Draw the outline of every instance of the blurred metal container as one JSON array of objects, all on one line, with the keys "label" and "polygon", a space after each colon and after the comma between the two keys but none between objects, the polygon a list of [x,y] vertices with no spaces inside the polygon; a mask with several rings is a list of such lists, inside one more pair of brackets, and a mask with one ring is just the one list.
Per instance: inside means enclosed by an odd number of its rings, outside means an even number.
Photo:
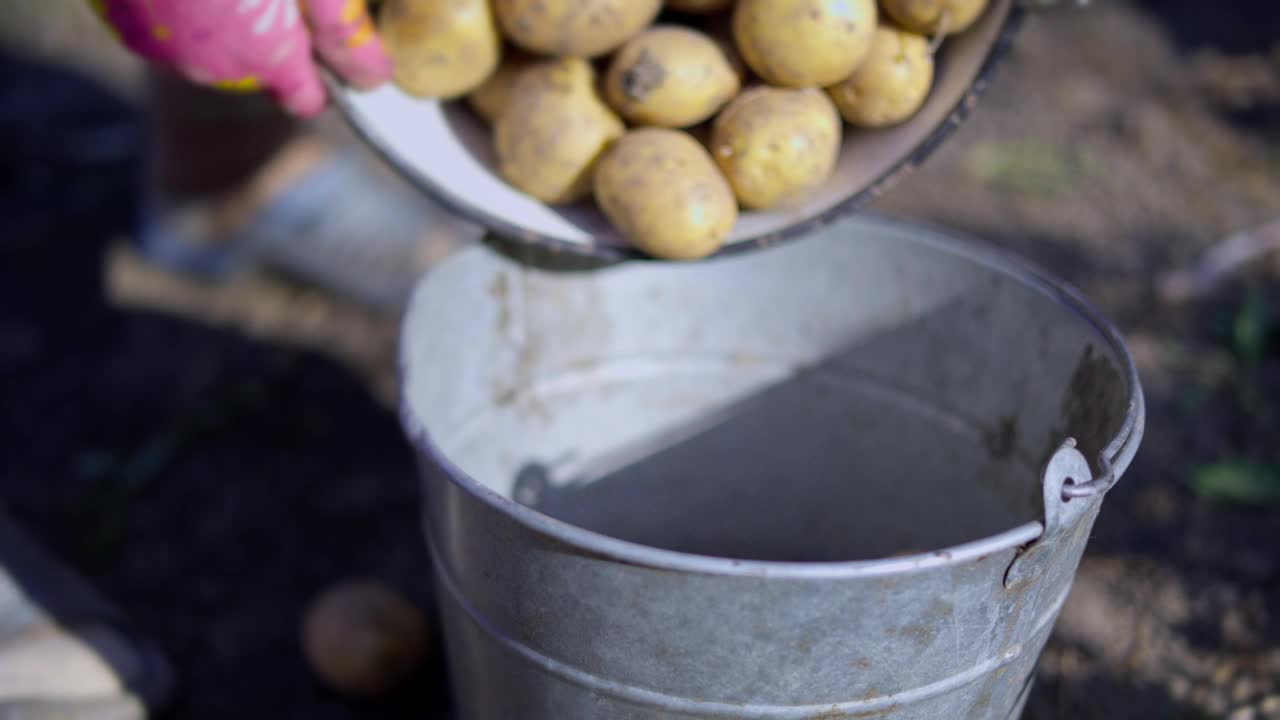
[{"label": "blurred metal container", "polygon": [[1032,269],[971,242],[916,225],[864,217],[836,223],[803,242],[698,264],[629,263],[590,271],[538,270],[480,246],[460,252],[433,270],[420,285],[405,322],[402,353],[404,422],[422,460],[427,519],[459,716],[466,720],[721,718],[1001,719],[1018,717],[1032,681],[1034,667],[1066,596],[1104,493],[1129,464],[1143,433],[1143,402],[1136,370],[1117,332],[1072,291]]}]

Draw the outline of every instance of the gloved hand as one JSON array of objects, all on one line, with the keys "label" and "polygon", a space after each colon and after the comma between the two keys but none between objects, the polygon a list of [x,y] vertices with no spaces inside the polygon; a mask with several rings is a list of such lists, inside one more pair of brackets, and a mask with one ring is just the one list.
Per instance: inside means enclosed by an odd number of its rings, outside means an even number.
[{"label": "gloved hand", "polygon": [[352,86],[368,90],[387,81],[391,75],[391,62],[375,32],[364,0],[89,0],[127,48],[149,61],[170,67],[193,82],[229,90],[270,92],[286,110],[305,118],[321,111],[327,102],[326,92],[317,70],[316,55]]}]

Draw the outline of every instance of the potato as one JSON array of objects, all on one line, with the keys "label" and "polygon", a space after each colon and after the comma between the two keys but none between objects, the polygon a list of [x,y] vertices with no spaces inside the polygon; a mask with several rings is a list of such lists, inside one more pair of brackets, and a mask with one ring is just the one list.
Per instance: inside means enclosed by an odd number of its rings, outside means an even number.
[{"label": "potato", "polygon": [[515,48],[508,48],[504,50],[501,64],[484,82],[467,96],[467,102],[474,111],[490,124],[494,123],[502,107],[504,107],[510,95],[510,90],[519,74],[535,62],[533,57]]},{"label": "potato", "polygon": [[595,93],[595,72],[587,61],[579,58],[564,58],[535,64],[522,72],[511,88],[506,106],[500,111],[494,126],[494,141],[501,174],[515,187],[540,200],[550,203],[571,203],[591,193],[591,170],[601,150],[625,132],[624,124]]},{"label": "potato", "polygon": [[726,9],[732,4],[733,0],[667,0],[666,7],[672,10],[694,14],[709,14],[721,11]]},{"label": "potato", "polygon": [[877,29],[867,58],[850,77],[828,89],[829,94],[845,120],[858,127],[871,128],[890,126],[906,120],[918,110],[928,96],[933,80],[934,64],[929,41],[923,36],[883,24]]},{"label": "potato", "polygon": [[886,14],[905,29],[924,35],[933,35],[938,33],[951,34],[962,32],[971,26],[981,14],[987,4],[987,0],[881,0]]},{"label": "potato", "polygon": [[739,0],[733,13],[733,31],[735,42],[747,65],[769,84],[797,88],[826,86],[841,81],[853,72],[866,55],[877,23],[878,13],[875,0]]},{"label": "potato", "polygon": [[837,110],[824,92],[816,89],[790,89],[759,86],[746,90],[723,110],[713,123],[711,141],[712,154],[743,207],[765,209],[789,203],[815,190],[824,183],[833,171],[841,142],[841,122]]},{"label": "potato", "polygon": [[312,670],[332,688],[354,696],[371,697],[383,695],[394,689],[422,663],[427,649],[427,625],[422,613],[393,589],[379,582],[356,580],[339,584],[319,595],[307,610],[303,623],[303,651]]},{"label": "potato", "polygon": [[732,191],[706,150],[688,134],[682,131],[662,128],[640,128],[628,132],[601,157],[594,177],[594,193],[597,204],[624,237],[636,248],[655,257],[674,260],[687,260],[705,257],[720,248],[738,218]]},{"label": "potato", "polygon": [[605,77],[604,94],[611,106],[631,123],[669,127],[686,127],[709,119],[740,90],[740,77],[722,47],[712,39],[689,28],[668,25],[652,27],[626,43],[614,56]]},{"label": "potato", "polygon": [[451,98],[466,94],[480,85],[498,67],[501,51],[501,40],[487,0],[387,0],[379,14],[379,30],[394,66],[393,81],[403,92],[420,97]]},{"label": "potato", "polygon": [[614,50],[653,22],[661,8],[662,0],[494,0],[494,8],[503,31],[512,42],[532,52],[555,56],[594,57]]}]

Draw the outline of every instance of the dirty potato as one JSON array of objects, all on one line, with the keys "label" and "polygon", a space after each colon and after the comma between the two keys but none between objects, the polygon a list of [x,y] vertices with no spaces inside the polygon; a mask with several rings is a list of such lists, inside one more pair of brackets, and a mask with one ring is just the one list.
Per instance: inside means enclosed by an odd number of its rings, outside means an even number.
[{"label": "dirty potato", "polygon": [[511,88],[520,72],[535,63],[535,58],[513,47],[504,48],[501,64],[484,82],[467,96],[468,105],[481,117],[490,124],[494,123],[502,107],[504,107],[509,97]]},{"label": "dirty potato", "polygon": [[726,9],[732,4],[733,0],[667,0],[666,7],[672,10],[693,14],[712,14]]},{"label": "dirty potato", "polygon": [[379,12],[379,30],[394,66],[393,82],[404,92],[419,97],[452,98],[462,95],[478,87],[498,65],[501,53],[501,41],[487,0],[387,0]]},{"label": "dirty potato", "polygon": [[594,194],[597,204],[623,236],[637,249],[654,257],[672,260],[692,260],[712,254],[722,245],[737,219],[737,207],[731,190],[705,149],[686,132],[663,128],[640,128],[631,131],[615,143],[601,158],[595,173]]},{"label": "dirty potato", "polygon": [[604,94],[611,106],[631,123],[669,127],[686,127],[709,119],[740,90],[740,77],[721,46],[707,36],[688,28],[668,25],[650,28],[626,43],[614,56],[605,77]]},{"label": "dirty potato", "polygon": [[377,697],[394,690],[423,662],[427,651],[428,627],[424,615],[396,590],[380,582],[364,580],[351,580],[330,588],[315,598],[305,614],[302,631],[303,652],[312,670],[333,689],[357,697]]},{"label": "dirty potato", "polygon": [[512,42],[532,52],[560,57],[569,56],[590,58],[612,51],[652,23],[662,6],[661,0],[494,0],[494,9],[503,32]]},{"label": "dirty potato", "polygon": [[926,37],[883,24],[877,29],[867,58],[849,78],[827,89],[843,118],[854,126],[872,128],[894,125],[911,117],[920,107],[928,96],[933,81],[934,63]]},{"label": "dirty potato", "polygon": [[626,130],[623,123],[600,99],[595,90],[595,74],[590,64],[581,58],[565,58],[537,63],[520,73],[512,87],[506,104],[499,113],[494,126],[495,147],[501,174],[515,187],[542,201],[555,204],[570,203],[591,194],[591,170],[601,151]]},{"label": "dirty potato", "polygon": [[926,35],[943,34],[956,34],[969,28],[981,14],[987,4],[987,0],[881,0],[886,14],[902,27],[913,32]]},{"label": "dirty potato", "polygon": [[834,168],[841,142],[841,122],[838,112],[826,94],[819,89],[789,89],[760,86],[746,90],[723,110],[713,123],[711,141],[712,154],[744,208],[764,209],[787,204],[815,190],[828,179]]},{"label": "dirty potato", "polygon": [[733,33],[736,45],[748,66],[769,84],[786,87],[804,88],[831,85],[849,76],[866,55],[877,23],[878,12],[875,0],[739,0],[733,13]]}]

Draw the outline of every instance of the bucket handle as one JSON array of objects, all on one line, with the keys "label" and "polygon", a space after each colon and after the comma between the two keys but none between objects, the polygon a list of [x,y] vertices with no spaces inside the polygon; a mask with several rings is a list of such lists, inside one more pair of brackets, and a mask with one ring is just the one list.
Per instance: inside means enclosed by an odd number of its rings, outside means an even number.
[{"label": "bucket handle", "polygon": [[[1136,403],[1131,401],[1119,431],[1110,442],[1098,455],[1097,462],[1099,474],[1090,480],[1080,483],[1074,478],[1068,478],[1061,488],[1061,497],[1064,502],[1077,498],[1083,498],[1105,493],[1116,483],[1118,476],[1115,470],[1114,463],[1132,436],[1138,417]],[[1075,445],[1073,438],[1070,444]]]},{"label": "bucket handle", "polygon": [[1076,439],[1068,437],[1046,463],[1041,477],[1044,507],[1043,529],[1039,537],[1020,547],[1004,573],[1003,584],[1006,589],[1013,590],[1028,586],[1044,574],[1053,551],[1063,542],[1083,543],[1083,537],[1066,538],[1068,534],[1086,533],[1088,524],[1078,522],[1084,514],[1097,507],[1098,501],[1089,502],[1087,498],[1099,498],[1116,484],[1118,477],[1116,466],[1127,455],[1131,456],[1141,438],[1140,430],[1145,409],[1140,391],[1131,399],[1120,430],[1097,456],[1098,475],[1094,478],[1087,459],[1077,448]]},{"label": "bucket handle", "polygon": [[[1063,543],[1072,544],[1084,541],[1078,534],[1087,531],[1087,523],[1080,523],[1081,518],[1097,506],[1102,493],[1115,483],[1112,461],[1118,449],[1132,433],[1122,431],[1101,455],[1100,461],[1106,462],[1098,478],[1093,478],[1088,460],[1077,448],[1075,438],[1067,438],[1047,462],[1042,473],[1042,485],[1044,509],[1043,528],[1040,536],[1019,548],[1004,573],[1003,584],[1006,589],[1011,590],[1027,587],[1041,578],[1048,569],[1054,554]],[[1068,495],[1070,489],[1083,491],[1076,495]],[[1099,499],[1092,501],[1081,499],[1095,496]]]}]

